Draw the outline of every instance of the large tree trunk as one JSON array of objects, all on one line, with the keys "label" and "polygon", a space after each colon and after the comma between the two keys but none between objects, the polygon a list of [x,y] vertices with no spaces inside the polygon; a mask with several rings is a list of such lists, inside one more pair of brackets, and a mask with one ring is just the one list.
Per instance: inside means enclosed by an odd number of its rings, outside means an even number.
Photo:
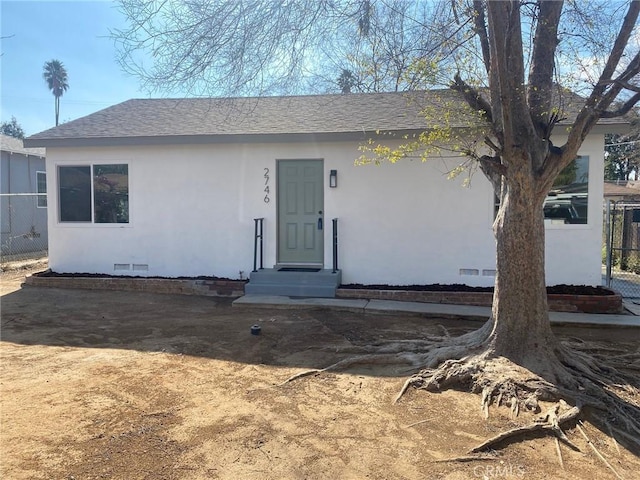
[{"label": "large tree trunk", "polygon": [[[528,167],[524,167],[518,172],[511,171],[507,184],[507,189],[494,224],[494,229],[497,245],[497,272],[492,312],[494,324],[490,340],[494,355],[505,357],[520,365],[538,372],[553,354],[556,344],[549,322],[545,280],[545,234],[543,208],[544,196],[537,192],[536,183]],[[523,153],[522,164],[527,160]]]}]

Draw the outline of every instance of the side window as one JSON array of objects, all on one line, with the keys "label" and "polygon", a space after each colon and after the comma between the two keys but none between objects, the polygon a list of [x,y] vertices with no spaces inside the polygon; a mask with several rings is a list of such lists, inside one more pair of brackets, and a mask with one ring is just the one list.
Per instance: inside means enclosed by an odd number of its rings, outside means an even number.
[{"label": "side window", "polygon": [[564,169],[558,176],[544,203],[544,217],[552,224],[586,224],[588,216],[588,192],[589,158],[585,156],[579,156]]},{"label": "side window", "polygon": [[59,202],[59,206],[60,222],[91,222],[91,166],[61,166],[58,170]]},{"label": "side window", "polygon": [[[553,225],[560,224],[587,224],[588,214],[588,189],[589,167],[589,156],[579,156],[570,163],[557,177],[552,188],[546,198],[543,206],[545,222]],[[500,203],[498,195],[494,193],[494,219],[497,214]]]},{"label": "side window", "polygon": [[60,222],[115,223],[129,223],[129,205],[128,164],[110,164],[108,165],[78,166],[62,166],[58,167],[59,208]]},{"label": "side window", "polygon": [[94,223],[129,223],[129,216],[128,165],[124,164],[117,165],[93,165],[94,214]]},{"label": "side window", "polygon": [[47,191],[46,180],[46,172],[38,171],[37,170],[36,174],[37,194],[38,192],[37,201],[37,208],[47,208],[47,199],[46,195]]}]

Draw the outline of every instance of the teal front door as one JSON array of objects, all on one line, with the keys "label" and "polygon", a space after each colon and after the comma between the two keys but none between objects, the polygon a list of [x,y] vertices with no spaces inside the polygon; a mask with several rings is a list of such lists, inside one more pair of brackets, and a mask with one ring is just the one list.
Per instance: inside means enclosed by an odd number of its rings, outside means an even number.
[{"label": "teal front door", "polygon": [[277,165],[277,197],[278,219],[278,264],[287,265],[323,264],[324,213],[323,198],[323,160],[278,160]]}]

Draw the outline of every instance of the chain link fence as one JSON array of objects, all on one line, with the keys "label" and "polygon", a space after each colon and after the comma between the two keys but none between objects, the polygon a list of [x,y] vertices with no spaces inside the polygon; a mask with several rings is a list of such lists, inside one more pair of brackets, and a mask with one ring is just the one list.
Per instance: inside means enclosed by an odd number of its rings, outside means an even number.
[{"label": "chain link fence", "polygon": [[617,291],[624,297],[631,298],[640,298],[640,203],[636,202],[611,201],[605,204],[604,238],[603,259],[605,284]]},{"label": "chain link fence", "polygon": [[16,194],[0,194],[0,205],[1,239],[0,262],[4,270],[8,264],[29,260],[46,258],[48,254],[47,212],[46,194],[36,194],[18,193]]}]

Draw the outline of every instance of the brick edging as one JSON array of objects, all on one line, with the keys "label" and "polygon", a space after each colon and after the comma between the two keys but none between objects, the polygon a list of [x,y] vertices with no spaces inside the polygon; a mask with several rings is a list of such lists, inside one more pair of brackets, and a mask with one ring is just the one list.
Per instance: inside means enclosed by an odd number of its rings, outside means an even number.
[{"label": "brick edging", "polygon": [[62,277],[30,276],[26,278],[25,285],[44,287],[78,289],[131,291],[152,293],[236,297],[244,295],[244,289],[245,281],[223,280],[188,279],[124,278]]},{"label": "brick edging", "polygon": [[[153,293],[233,297],[244,296],[245,281],[237,280],[173,279],[114,277],[105,278],[83,277],[58,277],[30,276],[25,279],[25,285],[57,288],[131,291]],[[489,292],[457,292],[390,290],[354,289],[337,288],[336,293],[337,298],[390,300],[412,302],[486,306],[491,306],[493,294]],[[613,295],[578,295],[548,294],[549,310],[561,312],[606,313],[614,314],[623,313],[622,296],[612,291]]]},{"label": "brick edging", "polygon": [[[412,302],[451,304],[482,306],[492,306],[493,292],[458,292],[424,291],[392,290],[348,289],[338,288],[336,292],[336,298],[367,299],[390,300]],[[618,314],[623,312],[622,296],[612,291],[613,295],[576,295],[548,294],[548,303],[550,311],[565,312],[600,313]]]}]

